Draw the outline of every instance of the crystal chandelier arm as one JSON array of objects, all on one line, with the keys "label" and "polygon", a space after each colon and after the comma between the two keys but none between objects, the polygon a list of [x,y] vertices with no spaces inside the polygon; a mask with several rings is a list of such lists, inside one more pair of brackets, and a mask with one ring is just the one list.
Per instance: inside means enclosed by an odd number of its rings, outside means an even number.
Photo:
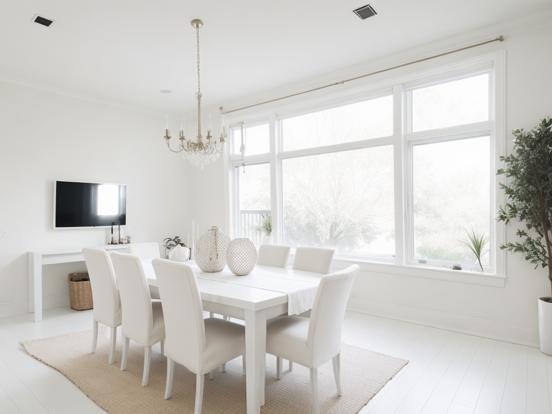
[{"label": "crystal chandelier arm", "polygon": [[164,138],[168,149],[172,152],[175,153],[179,153],[183,151],[184,149],[184,142],[185,138],[182,134],[179,138],[180,144],[178,149],[174,149],[172,148],[170,143],[171,137],[170,133],[168,129],[166,129]]}]

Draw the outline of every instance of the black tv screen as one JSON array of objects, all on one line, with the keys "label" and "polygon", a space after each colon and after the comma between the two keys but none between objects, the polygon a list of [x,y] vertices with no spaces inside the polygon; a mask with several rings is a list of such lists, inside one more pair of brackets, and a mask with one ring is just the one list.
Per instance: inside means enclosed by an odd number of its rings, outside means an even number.
[{"label": "black tv screen", "polygon": [[56,181],[55,188],[54,227],[59,228],[84,227],[99,227],[115,225],[126,225],[126,185],[106,183],[102,184],[60,181]]}]

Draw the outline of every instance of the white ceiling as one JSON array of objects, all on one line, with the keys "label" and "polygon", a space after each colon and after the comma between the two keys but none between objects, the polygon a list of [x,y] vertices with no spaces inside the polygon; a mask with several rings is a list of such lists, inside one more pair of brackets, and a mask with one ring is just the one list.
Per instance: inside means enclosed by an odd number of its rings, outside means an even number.
[{"label": "white ceiling", "polygon": [[[526,14],[533,13],[550,4],[550,0],[296,0],[154,0],[102,0],[86,1],[64,0],[0,0],[2,23],[0,27],[0,78],[27,83],[60,91],[121,103],[170,110],[191,106],[195,89],[194,33],[188,22],[196,16],[206,21],[202,33],[203,92],[207,104],[219,105],[229,100],[328,72],[373,58]],[[378,16],[362,21],[350,11],[369,2],[376,8]],[[31,22],[32,16],[37,13],[55,20],[55,25],[48,29]],[[172,89],[172,95],[162,95],[159,89]]]}]

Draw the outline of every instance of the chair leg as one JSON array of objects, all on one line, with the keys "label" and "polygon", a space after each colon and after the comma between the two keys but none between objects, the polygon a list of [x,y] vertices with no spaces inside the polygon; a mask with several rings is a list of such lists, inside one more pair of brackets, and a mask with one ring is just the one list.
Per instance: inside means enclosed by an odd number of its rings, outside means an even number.
[{"label": "chair leg", "polygon": [[312,397],[312,408],[311,410],[312,414],[319,414],[318,388],[318,370],[315,368],[311,368],[310,371],[310,377]]},{"label": "chair leg", "polygon": [[142,386],[147,386],[149,382],[149,375],[151,360],[151,346],[148,346],[144,347],[144,364],[143,371]]},{"label": "chair leg", "polygon": [[282,365],[282,360],[280,357],[276,357],[276,377],[279,381],[281,379]]},{"label": "chair leg", "polygon": [[246,359],[245,355],[246,354],[242,355],[242,374],[245,375],[246,375]]},{"label": "chair leg", "polygon": [[122,352],[121,365],[120,369],[123,371],[126,370],[127,363],[128,357],[129,341],[131,340],[127,337],[123,337],[123,347]]},{"label": "chair leg", "polygon": [[163,356],[165,355],[164,348],[164,340],[161,340],[160,343],[160,351]]},{"label": "chair leg", "polygon": [[293,363],[290,359],[289,361],[289,370],[290,372],[293,371]]},{"label": "chair leg", "polygon": [[201,414],[202,408],[203,395],[204,383],[204,375],[200,374],[196,374],[196,394],[195,399],[194,414]]},{"label": "chair leg", "polygon": [[108,363],[110,364],[114,364],[116,346],[117,334],[117,327],[112,327],[111,330],[111,343],[109,352]]},{"label": "chair leg", "polygon": [[337,391],[338,396],[342,396],[341,378],[340,365],[340,354],[337,354],[332,360],[334,376],[336,385]]},{"label": "chair leg", "polygon": [[173,383],[174,373],[174,361],[169,358],[167,358],[167,372],[166,383],[164,399],[170,399],[172,396]]},{"label": "chair leg", "polygon": [[93,354],[96,352],[98,335],[98,322],[95,320],[93,320],[93,329],[92,340],[91,353]]}]

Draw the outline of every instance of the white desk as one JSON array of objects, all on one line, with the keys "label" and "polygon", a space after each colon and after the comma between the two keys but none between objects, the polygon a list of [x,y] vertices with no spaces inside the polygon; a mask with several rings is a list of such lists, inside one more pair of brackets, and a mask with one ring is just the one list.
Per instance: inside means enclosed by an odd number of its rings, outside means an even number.
[{"label": "white desk", "polygon": [[[203,303],[204,310],[219,313],[245,321],[246,363],[246,382],[247,414],[259,414],[265,399],[265,373],[267,320],[278,316],[287,314],[288,295],[284,293],[250,286],[231,282],[235,277],[226,269],[221,272],[212,274],[197,272],[199,289]],[[293,277],[294,271],[289,269],[267,268],[258,265],[248,277],[255,277],[255,275],[274,275],[278,273],[287,278]],[[144,262],[144,269],[150,285],[159,287],[151,264]],[[314,285],[319,284],[320,275],[310,273]],[[298,276],[304,277],[310,275],[306,272],[296,272]],[[288,279],[290,284],[294,284],[292,279]]]},{"label": "white desk", "polygon": [[[70,249],[45,251],[28,252],[28,290],[29,294],[28,309],[30,313],[34,312],[34,321],[37,322],[43,320],[43,276],[42,267],[46,265],[65,263],[83,262],[84,258],[82,254],[82,248],[74,248]],[[108,250],[125,250],[129,248],[129,244],[125,245],[115,245],[95,246]]]}]

